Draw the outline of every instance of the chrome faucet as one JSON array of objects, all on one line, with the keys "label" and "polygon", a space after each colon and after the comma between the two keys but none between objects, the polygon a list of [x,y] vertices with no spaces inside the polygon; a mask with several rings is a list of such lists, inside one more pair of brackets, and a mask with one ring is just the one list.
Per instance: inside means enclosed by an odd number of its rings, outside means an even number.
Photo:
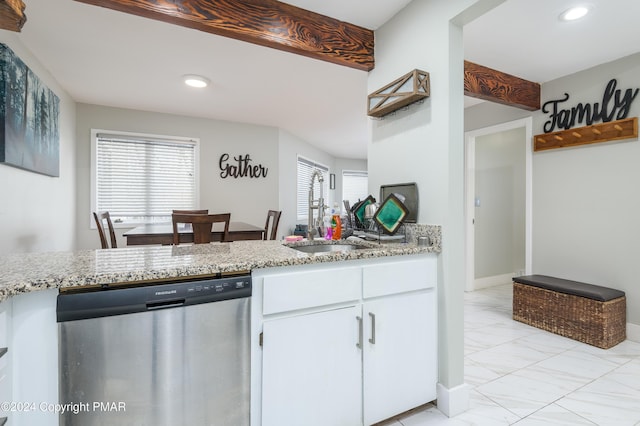
[{"label": "chrome faucet", "polygon": [[[315,234],[322,236],[324,229],[324,212],[326,207],[324,203],[323,192],[323,176],[320,170],[316,169],[311,176],[309,191],[308,212],[308,228],[307,237],[309,240],[313,240]],[[320,187],[320,195],[318,199],[314,201],[314,182],[317,177]],[[313,210],[318,209],[317,219],[314,222],[313,215]]]}]

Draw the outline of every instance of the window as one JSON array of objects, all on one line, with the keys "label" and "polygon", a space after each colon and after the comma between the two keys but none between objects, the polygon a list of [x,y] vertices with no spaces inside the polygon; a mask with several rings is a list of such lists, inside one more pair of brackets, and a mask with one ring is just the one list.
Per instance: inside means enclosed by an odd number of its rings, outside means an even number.
[{"label": "window", "polygon": [[134,224],[170,221],[171,211],[175,209],[193,209],[198,207],[197,164],[198,141],[184,138],[169,138],[152,136],[98,131],[92,130],[92,163],[92,211],[109,211],[112,219],[115,223]]},{"label": "window", "polygon": [[[309,205],[308,200],[311,177],[316,169],[321,171],[323,178],[323,196],[327,206],[329,202],[328,195],[329,182],[328,167],[309,160],[302,157],[298,157],[297,164],[297,220],[304,220],[306,224],[308,217],[308,209]],[[318,199],[320,195],[320,187],[316,179],[314,183],[314,200]]]},{"label": "window", "polygon": [[348,200],[352,207],[358,200],[364,200],[369,195],[368,188],[368,173],[365,171],[348,171],[344,170],[342,174],[342,196],[343,200]]}]

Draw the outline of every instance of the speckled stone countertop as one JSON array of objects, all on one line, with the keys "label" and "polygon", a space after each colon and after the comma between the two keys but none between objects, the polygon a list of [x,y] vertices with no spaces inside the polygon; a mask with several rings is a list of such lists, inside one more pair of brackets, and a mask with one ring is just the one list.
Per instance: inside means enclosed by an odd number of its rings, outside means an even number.
[{"label": "speckled stone countertop", "polygon": [[[441,252],[440,226],[432,226],[427,229],[420,229],[410,236],[409,243],[379,243],[361,242],[367,249],[321,254],[307,254],[291,248],[290,245],[303,245],[311,242],[285,243],[278,241],[239,241],[231,243],[217,243],[197,245],[165,246],[135,246],[115,249],[66,252],[14,254],[0,257],[0,302],[11,296],[44,289],[96,285],[106,286],[114,284],[169,280],[188,276],[206,276],[271,267],[309,264],[433,252]],[[429,235],[431,246],[419,247],[414,242],[417,235]],[[328,241],[322,243],[341,243]]]}]

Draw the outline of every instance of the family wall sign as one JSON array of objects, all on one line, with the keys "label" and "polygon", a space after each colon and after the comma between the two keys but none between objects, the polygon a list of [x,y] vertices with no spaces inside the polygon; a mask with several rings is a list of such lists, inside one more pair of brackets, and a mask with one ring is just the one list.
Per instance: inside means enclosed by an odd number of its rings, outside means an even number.
[{"label": "family wall sign", "polygon": [[229,178],[266,178],[269,170],[261,164],[254,164],[249,154],[235,156],[231,158],[228,153],[224,153],[220,157],[219,161],[220,177],[224,179]]},{"label": "family wall sign", "polygon": [[[617,89],[617,79],[611,79],[607,84],[600,102],[588,103],[579,103],[574,106],[567,106],[570,96],[566,92],[563,98],[547,101],[542,105],[542,112],[548,114],[549,118],[545,123],[543,129],[545,133],[534,136],[534,151],[546,150],[551,149],[638,137],[638,118],[627,118],[633,102],[640,91],[640,88]],[[583,127],[575,128],[575,124],[587,124]],[[565,129],[558,131],[553,132],[556,129]]]}]

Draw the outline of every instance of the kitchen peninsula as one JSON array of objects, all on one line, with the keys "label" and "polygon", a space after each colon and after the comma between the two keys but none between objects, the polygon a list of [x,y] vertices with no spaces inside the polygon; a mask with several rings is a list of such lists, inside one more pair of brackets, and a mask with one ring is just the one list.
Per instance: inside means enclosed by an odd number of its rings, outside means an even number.
[{"label": "kitchen peninsula", "polygon": [[[281,424],[282,419],[304,418],[313,410],[315,420],[307,418],[306,424],[329,424],[324,414],[354,421],[347,424],[370,424],[409,409],[398,402],[420,405],[435,399],[436,363],[436,258],[441,249],[440,226],[428,226],[417,233],[430,236],[432,245],[361,243],[367,248],[345,252],[339,251],[321,255],[303,253],[279,241],[250,241],[178,246],[145,246],[106,250],[23,254],[1,257],[0,299],[5,321],[0,333],[0,345],[8,347],[10,356],[5,366],[13,383],[0,384],[5,400],[57,402],[57,325],[53,316],[57,292],[87,285],[105,288],[205,277],[225,276],[250,271],[254,280],[251,310],[251,426]],[[21,413],[7,413],[16,418],[14,424],[57,425],[56,413]],[[326,386],[326,372],[340,379],[332,384],[348,394],[334,394]],[[405,394],[389,400],[387,393],[399,386]],[[415,384],[393,382],[397,377],[408,377],[416,378]],[[46,366],[34,364],[34,359],[47,359]],[[29,330],[37,330],[38,336],[23,336]],[[48,393],[42,392],[40,383],[48,384]],[[405,356],[420,360],[408,365]],[[25,319],[32,324],[24,327],[19,323]],[[398,315],[394,320],[388,314]]]}]

